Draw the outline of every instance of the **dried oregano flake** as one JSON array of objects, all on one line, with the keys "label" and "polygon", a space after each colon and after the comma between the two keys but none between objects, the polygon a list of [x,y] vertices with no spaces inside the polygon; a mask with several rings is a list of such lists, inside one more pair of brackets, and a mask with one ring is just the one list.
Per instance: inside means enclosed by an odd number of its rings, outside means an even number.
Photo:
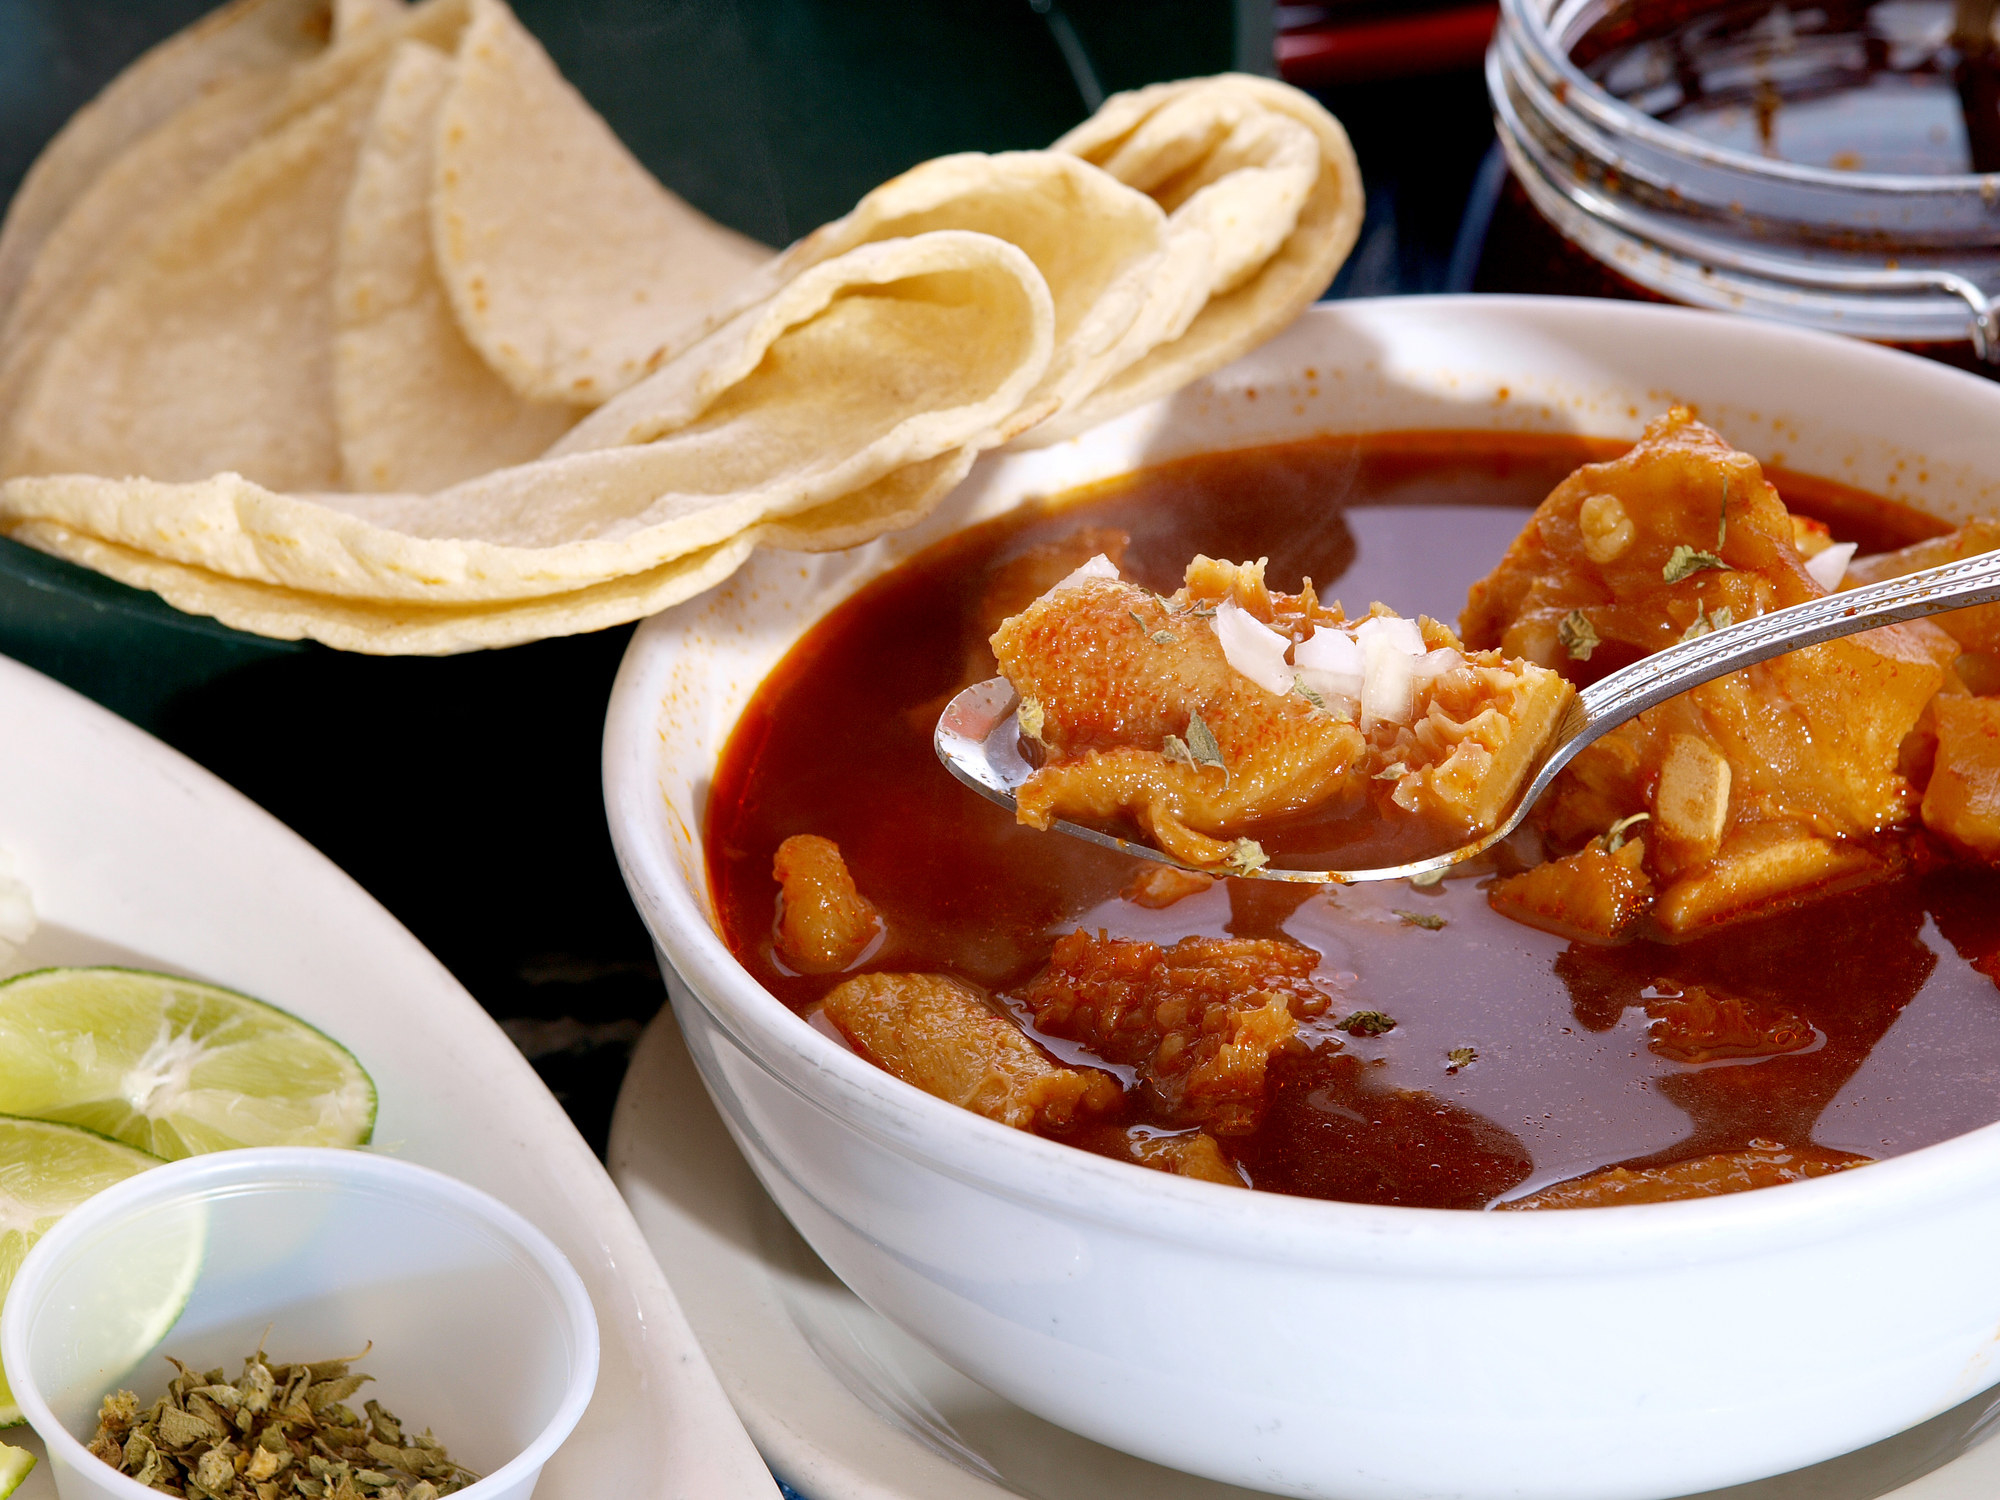
[{"label": "dried oregano flake", "polygon": [[1045,718],[1044,706],[1034,696],[1022,696],[1016,712],[1017,724],[1023,734],[1037,741],[1041,741]]},{"label": "dried oregano flake", "polygon": [[1590,621],[1581,609],[1571,611],[1558,625],[1558,639],[1572,660],[1587,661],[1601,641]]},{"label": "dried oregano flake", "polygon": [[194,1500],[437,1500],[475,1483],[479,1476],[453,1462],[428,1431],[419,1436],[406,1433],[400,1420],[370,1399],[359,1417],[345,1403],[372,1377],[348,1372],[353,1359],[270,1365],[260,1348],[233,1383],[221,1368],[199,1373],[168,1357],[179,1372],[160,1399],[142,1411],[135,1393],[122,1390],[104,1398],[90,1451],[100,1460],[163,1494]]},{"label": "dried oregano flake", "polygon": [[1268,856],[1259,842],[1245,837],[1239,837],[1232,844],[1223,862],[1225,867],[1246,876],[1269,864]]},{"label": "dried oregano flake", "polygon": [[1677,583],[1697,572],[1706,569],[1728,570],[1728,564],[1721,558],[1713,553],[1697,550],[1685,544],[1675,546],[1662,572],[1663,581],[1670,584]]},{"label": "dried oregano flake", "polygon": [[1380,1036],[1396,1028],[1397,1022],[1385,1013],[1375,1010],[1357,1010],[1336,1023],[1337,1029],[1355,1036]]},{"label": "dried oregano flake", "polygon": [[1734,623],[1732,609],[1727,606],[1717,606],[1711,612],[1698,610],[1694,619],[1680,637],[1680,642],[1685,643],[1717,630],[1723,629]]},{"label": "dried oregano flake", "polygon": [[1226,778],[1226,766],[1218,740],[1197,711],[1190,714],[1186,737],[1186,741],[1190,752],[1197,764],[1210,765],[1224,769]]},{"label": "dried oregano flake", "polygon": [[1404,924],[1428,930],[1440,930],[1447,925],[1447,919],[1441,916],[1398,909],[1394,913]]},{"label": "dried oregano flake", "polygon": [[1204,767],[1213,767],[1223,771],[1223,789],[1228,790],[1230,775],[1216,737],[1197,711],[1191,713],[1185,737],[1170,735],[1164,737],[1161,753],[1171,760],[1178,761],[1197,771]]}]

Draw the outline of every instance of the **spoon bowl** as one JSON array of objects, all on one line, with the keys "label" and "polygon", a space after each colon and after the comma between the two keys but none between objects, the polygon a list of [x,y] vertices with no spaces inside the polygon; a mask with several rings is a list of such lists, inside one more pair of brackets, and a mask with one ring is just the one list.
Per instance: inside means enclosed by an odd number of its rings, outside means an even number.
[{"label": "spoon bowl", "polygon": [[[1677,695],[1742,668],[1812,645],[1892,624],[2000,601],[2000,552],[1991,552],[1774,611],[1676,644],[1606,677],[1575,694],[1542,750],[1539,763],[1505,817],[1458,848],[1398,865],[1345,869],[1264,865],[1243,877],[1317,884],[1348,884],[1436,875],[1479,855],[1512,833],[1575,755],[1606,733]],[[996,804],[1015,810],[1018,790],[1035,769],[1022,750],[1015,689],[1005,678],[994,678],[964,689],[947,704],[934,733],[935,752],[955,777]],[[1196,870],[1150,844],[1063,820],[1053,820],[1051,830],[1136,856]]]}]

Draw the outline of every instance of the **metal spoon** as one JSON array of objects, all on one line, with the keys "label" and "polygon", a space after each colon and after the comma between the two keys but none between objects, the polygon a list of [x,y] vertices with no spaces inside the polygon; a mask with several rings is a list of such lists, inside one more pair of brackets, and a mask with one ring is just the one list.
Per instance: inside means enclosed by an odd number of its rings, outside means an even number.
[{"label": "metal spoon", "polygon": [[[1591,742],[1651,707],[1735,670],[1804,647],[1887,624],[1923,618],[1956,609],[2000,601],[2000,552],[1991,552],[1772,612],[1683,642],[1606,677],[1577,694],[1549,742],[1539,767],[1504,820],[1470,844],[1429,858],[1390,867],[1341,870],[1261,867],[1254,878],[1311,883],[1350,883],[1405,878],[1442,870],[1479,854],[1511,833],[1570,760]],[[992,801],[1012,811],[1016,792],[1034,769],[1022,755],[1014,689],[1003,677],[969,686],[952,699],[939,720],[933,740],[939,757],[954,776]],[[1172,864],[1181,863],[1152,846],[1057,819],[1053,830],[1126,853]]]}]

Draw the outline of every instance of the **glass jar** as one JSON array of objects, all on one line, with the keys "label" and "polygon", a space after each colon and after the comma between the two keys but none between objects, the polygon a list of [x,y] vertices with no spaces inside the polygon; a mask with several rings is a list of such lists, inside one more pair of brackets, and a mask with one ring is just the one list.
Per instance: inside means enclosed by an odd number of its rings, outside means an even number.
[{"label": "glass jar", "polygon": [[[1939,111],[1940,95],[1951,100],[1950,0],[1885,0],[1789,11],[1784,4],[1705,4],[1654,0],[1502,0],[1502,20],[1486,62],[1498,133],[1514,177],[1533,206],[1573,244],[1641,291],[1686,305],[1743,312],[1886,342],[2000,363],[2000,174],[1965,171],[1963,140]],[[1804,150],[1776,150],[1781,121]]]}]

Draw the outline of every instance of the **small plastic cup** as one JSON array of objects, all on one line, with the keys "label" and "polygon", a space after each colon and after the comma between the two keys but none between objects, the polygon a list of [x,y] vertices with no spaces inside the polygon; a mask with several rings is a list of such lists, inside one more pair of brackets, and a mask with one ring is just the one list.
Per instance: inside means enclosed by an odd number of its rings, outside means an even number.
[{"label": "small plastic cup", "polygon": [[61,1500],[143,1500],[157,1494],[88,1453],[102,1397],[125,1387],[149,1405],[175,1373],[164,1354],[199,1370],[223,1367],[231,1380],[260,1342],[274,1361],[321,1360],[368,1353],[356,1370],[376,1377],[349,1405],[376,1398],[412,1431],[430,1430],[454,1460],[484,1476],[459,1494],[466,1500],[527,1500],[545,1463],[582,1417],[595,1384],[599,1352],[596,1320],[582,1281],[546,1236],[498,1200],[439,1172],[361,1151],[273,1147],[232,1151],[169,1163],[115,1185],[63,1218],[26,1256],[0,1313],[0,1361],[28,1422],[43,1439]]}]

